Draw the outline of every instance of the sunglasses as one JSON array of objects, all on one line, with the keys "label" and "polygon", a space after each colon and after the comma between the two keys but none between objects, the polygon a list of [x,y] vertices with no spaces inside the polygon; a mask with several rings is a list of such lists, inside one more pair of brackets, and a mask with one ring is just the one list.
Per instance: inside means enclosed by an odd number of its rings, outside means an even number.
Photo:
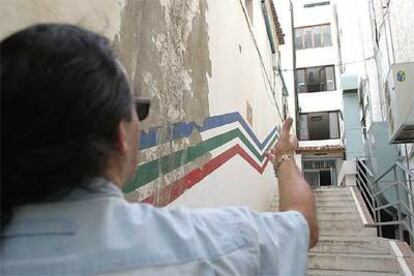
[{"label": "sunglasses", "polygon": [[139,121],[142,121],[146,119],[149,113],[151,103],[149,98],[141,97],[134,97],[134,101],[137,114]]}]

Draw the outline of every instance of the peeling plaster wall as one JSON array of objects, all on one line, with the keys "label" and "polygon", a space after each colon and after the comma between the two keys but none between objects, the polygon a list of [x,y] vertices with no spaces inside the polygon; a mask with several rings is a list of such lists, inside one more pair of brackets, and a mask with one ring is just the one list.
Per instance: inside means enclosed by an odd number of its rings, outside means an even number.
[{"label": "peeling plaster wall", "polygon": [[[144,149],[140,155],[140,166],[166,158],[172,162],[157,163],[155,170],[138,173],[137,178],[146,177],[151,174],[158,175],[152,180],[125,195],[129,201],[142,201],[152,195],[151,202],[157,205],[208,207],[227,205],[246,205],[258,210],[265,210],[275,191],[276,182],[270,165],[261,174],[254,170],[247,162],[237,155],[199,181],[190,190],[186,185],[175,198],[167,188],[195,170],[204,166],[239,140],[233,140],[186,162],[191,154],[198,151],[196,147],[212,137],[218,136],[233,127],[240,128],[236,123],[222,126],[202,133],[197,128],[204,126],[206,120],[227,114],[240,114],[242,119],[250,123],[250,130],[261,143],[273,129],[281,123],[281,90],[280,81],[273,71],[272,66],[278,57],[272,56],[264,22],[260,1],[254,1],[254,19],[249,23],[245,16],[244,1],[234,0],[219,1],[215,0],[65,0],[0,0],[0,38],[31,24],[42,22],[66,22],[80,25],[107,36],[111,41],[127,71],[136,94],[151,97],[152,109],[149,118],[140,125],[146,133],[156,132],[155,146]],[[189,123],[195,123],[195,128],[190,135],[177,139],[171,139],[177,123]],[[182,151],[177,157],[168,159],[170,154]],[[260,61],[258,49],[264,60]],[[249,153],[247,145],[242,145]],[[251,26],[254,36],[249,32]],[[178,168],[172,167],[178,163]]]},{"label": "peeling plaster wall", "polygon": [[[206,1],[181,0],[177,1],[136,1],[132,0],[126,2],[119,38],[114,44],[131,77],[133,85],[137,94],[152,97],[152,111],[149,117],[142,125],[142,129],[147,130],[151,127],[159,127],[157,139],[159,144],[163,144],[163,147],[155,147],[151,150],[143,152],[140,157],[142,163],[154,157],[159,157],[201,142],[201,136],[195,131],[191,137],[174,142],[169,140],[173,123],[194,121],[200,125],[209,116],[207,76],[211,74],[211,64],[209,55],[207,26],[205,20],[207,5]],[[146,191],[157,195],[161,189],[169,183],[183,176],[206,159],[207,155],[168,174],[161,172],[162,177],[149,185]],[[145,196],[140,190],[127,195],[128,200],[139,201]],[[157,197],[156,201],[166,201]]]},{"label": "peeling plaster wall", "polygon": [[104,35],[112,40],[119,33],[121,25],[121,13],[125,5],[125,0],[87,0],[89,1],[80,0],[0,0],[0,38],[2,39],[15,31],[36,23],[57,22],[67,22],[80,25]]}]

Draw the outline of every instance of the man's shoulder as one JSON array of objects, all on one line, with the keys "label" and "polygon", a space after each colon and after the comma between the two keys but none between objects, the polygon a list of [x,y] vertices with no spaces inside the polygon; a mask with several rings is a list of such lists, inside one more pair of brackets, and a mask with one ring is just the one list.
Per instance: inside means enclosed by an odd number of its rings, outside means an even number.
[{"label": "man's shoulder", "polygon": [[[48,206],[33,206],[22,211],[22,215],[18,217],[18,224],[13,224],[4,240],[8,252],[2,251],[3,266],[1,272],[46,274],[53,268],[59,275],[78,274],[99,274],[108,271],[119,271],[163,267],[174,267],[189,264],[191,268],[202,267],[208,268],[211,263],[218,267],[231,267],[238,260],[248,259],[244,269],[252,268],[252,259],[257,258],[258,252],[251,248],[257,243],[252,241],[255,237],[240,220],[234,218],[232,211],[220,209],[195,210],[184,208],[158,208],[147,204],[131,203],[116,197],[102,197],[72,202],[62,202]],[[28,252],[19,240],[39,245]],[[36,224],[36,229],[27,226]]]}]

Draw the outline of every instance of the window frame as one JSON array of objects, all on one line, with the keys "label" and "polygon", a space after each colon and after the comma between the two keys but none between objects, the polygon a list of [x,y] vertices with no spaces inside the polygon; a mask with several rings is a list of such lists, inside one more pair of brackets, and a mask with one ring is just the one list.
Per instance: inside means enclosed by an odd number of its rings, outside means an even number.
[{"label": "window frame", "polygon": [[[295,77],[296,83],[295,85],[296,93],[312,93],[325,92],[336,91],[337,89],[337,83],[336,76],[335,65],[331,64],[332,65],[326,65],[309,67],[297,68],[294,73],[295,73]],[[313,69],[317,68],[320,68],[318,71],[323,68],[324,80],[324,85],[326,89],[324,90],[315,91],[309,92],[307,87],[309,86],[307,70]],[[333,72],[333,89],[329,90],[327,90],[328,86],[328,81],[326,72],[326,68],[332,68]],[[304,73],[304,83],[306,87],[306,91],[302,92],[299,86],[298,79],[298,71],[300,71],[301,69]],[[319,74],[319,79],[321,79],[321,77]]]},{"label": "window frame", "polygon": [[[333,45],[332,36],[332,32],[331,23],[322,23],[324,24],[311,25],[303,26],[294,28],[294,32],[295,38],[294,42],[295,44],[295,49],[297,50],[314,49],[319,48],[332,47]],[[321,46],[315,46],[314,28],[320,28],[320,40]],[[306,45],[304,33],[308,28],[311,33],[311,47],[305,47]],[[325,31],[324,33],[325,28],[323,27],[329,27],[329,31],[330,37],[329,45],[325,43]],[[300,46],[296,44],[296,41],[297,31],[301,30],[301,37],[302,42]]]},{"label": "window frame", "polygon": [[[309,112],[299,113],[299,127],[301,123],[300,120],[301,120],[301,116],[306,115],[306,120],[310,119],[309,118],[308,116],[309,114],[322,113],[327,113],[328,120],[327,125],[328,123],[329,137],[331,138],[323,139],[309,139],[311,138],[306,139],[302,139],[301,137],[301,133],[299,133],[298,138],[299,141],[317,141],[326,140],[341,139],[342,135],[340,125],[340,119],[342,118],[342,114],[340,110],[330,110],[332,111]],[[338,117],[337,122],[338,137],[331,137],[330,122],[330,118],[329,114],[332,113],[336,113]],[[309,132],[309,125],[307,122],[307,127],[308,137],[310,137]]]}]

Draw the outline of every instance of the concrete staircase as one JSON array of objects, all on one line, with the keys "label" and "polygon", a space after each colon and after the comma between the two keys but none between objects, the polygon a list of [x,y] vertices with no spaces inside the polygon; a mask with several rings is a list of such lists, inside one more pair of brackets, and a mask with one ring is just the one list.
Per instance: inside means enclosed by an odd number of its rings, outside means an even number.
[{"label": "concrete staircase", "polygon": [[[365,207],[358,197],[354,196],[357,191],[351,192],[352,187],[345,187],[343,188],[320,188],[314,190],[316,201],[317,213],[320,230],[320,237],[318,245],[309,252],[308,273],[310,275],[402,275],[411,275],[414,270],[414,255],[406,243],[377,237],[377,232],[375,227],[369,227],[363,224],[362,216],[364,216],[362,210],[357,210]],[[278,207],[278,201],[276,198],[271,204],[270,209],[274,212]]]}]

